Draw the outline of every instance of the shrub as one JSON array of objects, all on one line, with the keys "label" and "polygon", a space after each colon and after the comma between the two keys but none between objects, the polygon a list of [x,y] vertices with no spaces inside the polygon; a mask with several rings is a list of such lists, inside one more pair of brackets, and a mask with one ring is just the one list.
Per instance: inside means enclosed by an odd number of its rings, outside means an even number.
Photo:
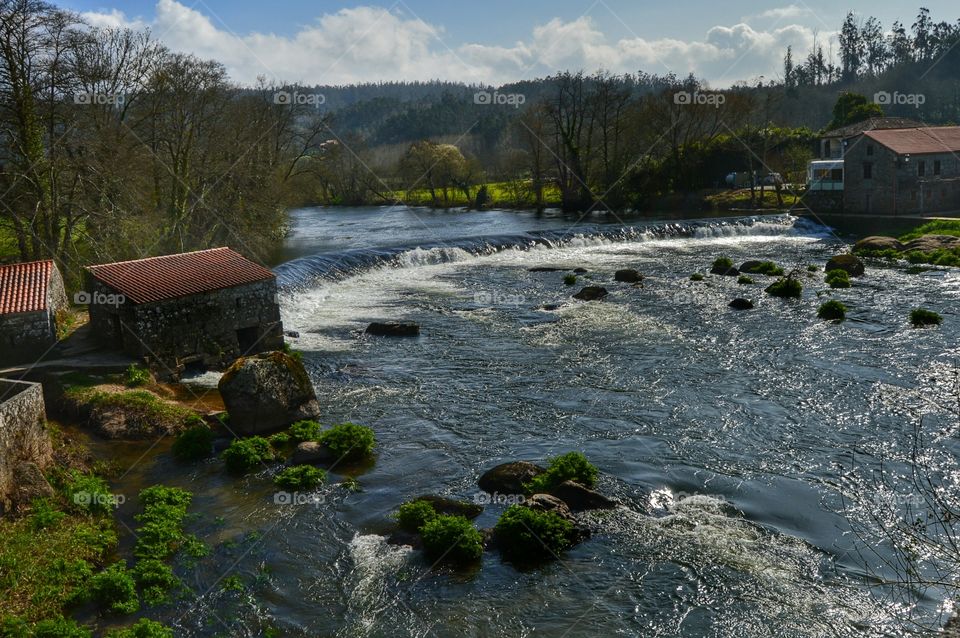
[{"label": "shrub", "polygon": [[402,504],[399,508],[395,515],[396,520],[401,528],[413,532],[419,531],[425,524],[438,516],[437,512],[429,502],[421,500],[417,500]]},{"label": "shrub", "polygon": [[690,276],[690,280],[693,281],[701,281],[704,279],[704,275],[700,273],[695,273]]},{"label": "shrub", "polygon": [[139,608],[139,604],[134,577],[127,571],[125,561],[119,561],[93,576],[89,584],[90,596],[102,607],[114,614],[128,614],[136,612]]},{"label": "shrub", "polygon": [[754,280],[750,277],[746,275],[742,275],[738,277],[738,284],[745,285],[753,284]]},{"label": "shrub", "polygon": [[847,308],[844,304],[836,300],[832,300],[824,303],[818,308],[818,318],[825,320],[837,320],[841,321],[845,320]]},{"label": "shrub", "polygon": [[373,430],[367,427],[351,423],[345,423],[334,426],[318,436],[318,441],[325,446],[340,460],[356,460],[370,456],[375,445],[375,438]]},{"label": "shrub", "polygon": [[572,524],[555,513],[538,511],[519,505],[512,505],[502,514],[495,527],[498,543],[505,556],[511,560],[530,561],[553,558],[573,544],[574,529]]},{"label": "shrub", "polygon": [[132,571],[136,582],[141,589],[144,602],[150,605],[158,605],[170,602],[169,591],[179,586],[180,582],[170,567],[161,560],[149,558],[139,560]]},{"label": "shrub", "polygon": [[150,373],[147,369],[140,367],[135,364],[131,364],[126,370],[124,377],[125,384],[129,387],[139,387],[145,385],[151,381],[151,377]]},{"label": "shrub", "polygon": [[181,461],[193,461],[202,459],[211,455],[214,436],[213,431],[204,424],[191,427],[179,435],[173,444],[172,451],[174,457]]},{"label": "shrub", "polygon": [[289,434],[292,439],[299,442],[304,441],[312,441],[317,440],[321,433],[321,425],[315,421],[309,420],[303,420],[297,422],[290,426],[289,430]]},{"label": "shrub", "polygon": [[225,577],[221,582],[221,590],[226,591],[241,592],[245,590],[245,587],[241,578],[236,575],[231,575]]},{"label": "shrub", "polygon": [[778,279],[764,291],[773,296],[787,298],[789,297],[798,298],[802,295],[802,284],[798,281],[790,277]]},{"label": "shrub", "polygon": [[269,441],[262,437],[255,436],[247,438],[234,440],[222,454],[227,470],[236,474],[244,474],[267,462],[273,461],[276,457]]},{"label": "shrub", "polygon": [[769,276],[782,276],[785,274],[783,269],[773,262],[769,261],[765,261],[751,266],[743,270],[751,274],[761,274]]},{"label": "shrub", "polygon": [[65,489],[67,498],[73,509],[96,515],[106,515],[111,513],[115,503],[115,498],[111,493],[105,479],[92,474],[83,474],[75,470],[71,470]]},{"label": "shrub", "polygon": [[38,531],[55,526],[67,515],[60,511],[46,498],[41,498],[33,500],[32,507],[32,513],[30,519],[30,526],[33,531]]},{"label": "shrub", "polygon": [[479,530],[475,528],[469,520],[462,516],[440,515],[424,524],[420,531],[426,554],[432,560],[442,560],[457,563],[467,563],[475,561],[481,557],[483,550],[483,538]]},{"label": "shrub", "polygon": [[837,269],[827,271],[825,278],[825,283],[829,285],[832,288],[847,288],[851,287],[849,275],[845,270]]},{"label": "shrub", "polygon": [[573,451],[550,459],[547,471],[535,478],[526,486],[531,493],[545,492],[565,481],[570,480],[592,488],[599,473],[597,467],[590,463],[582,452]]},{"label": "shrub", "polygon": [[730,258],[726,257],[719,257],[713,262],[712,267],[713,269],[726,271],[733,268],[733,262]]},{"label": "shrub", "polygon": [[819,271],[819,267],[811,264],[807,266],[807,271],[812,273],[817,272]]},{"label": "shrub", "polygon": [[912,309],[910,316],[910,321],[913,326],[918,327],[937,325],[941,324],[943,320],[941,315],[935,312],[921,308]]},{"label": "shrub", "polygon": [[577,277],[574,273],[565,275],[563,280],[565,285],[570,286],[574,286],[577,282]]},{"label": "shrub", "polygon": [[286,468],[274,477],[274,481],[277,486],[292,491],[307,490],[311,490],[324,481],[326,477],[326,473],[322,470],[309,465],[299,465],[292,467]]},{"label": "shrub", "polygon": [[[41,620],[34,626],[32,636],[34,638],[89,638],[93,635],[89,630],[79,625],[71,619],[63,618]],[[14,634],[12,635],[19,636],[24,634]]]},{"label": "shrub", "polygon": [[105,638],[173,638],[174,634],[173,630],[158,622],[144,618],[140,618],[135,624],[125,628],[112,630],[105,634]]}]

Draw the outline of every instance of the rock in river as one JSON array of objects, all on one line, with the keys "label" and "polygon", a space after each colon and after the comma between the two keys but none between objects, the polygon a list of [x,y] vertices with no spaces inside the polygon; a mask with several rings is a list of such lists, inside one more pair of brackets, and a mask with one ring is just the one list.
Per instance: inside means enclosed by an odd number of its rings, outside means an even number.
[{"label": "rock in river", "polygon": [[602,299],[608,295],[608,292],[605,288],[597,286],[586,286],[579,292],[573,295],[573,298],[583,301],[593,301]]},{"label": "rock in river", "polygon": [[856,277],[862,276],[866,270],[863,263],[859,258],[854,255],[848,254],[833,256],[827,263],[825,267],[826,272],[833,270],[842,270],[846,272],[851,276]]},{"label": "rock in river", "polygon": [[365,329],[367,334],[378,336],[403,337],[414,337],[420,335],[420,327],[417,323],[410,321],[387,321],[385,322],[373,322]]},{"label": "rock in river", "polygon": [[498,465],[482,474],[478,482],[480,488],[491,494],[521,494],[525,493],[524,485],[545,471],[542,467],[526,461],[516,461]]},{"label": "rock in river", "polygon": [[747,299],[743,298],[736,298],[727,305],[735,310],[747,310],[755,308],[753,302]]},{"label": "rock in river", "polygon": [[629,283],[640,283],[643,279],[643,275],[634,269],[623,269],[615,271],[615,281]]},{"label": "rock in river", "polygon": [[550,495],[560,499],[574,512],[597,509],[612,509],[618,506],[617,502],[576,482],[568,480],[550,490]]},{"label": "rock in river", "polygon": [[902,251],[904,247],[902,243],[894,237],[882,236],[872,236],[859,240],[854,247],[854,252],[865,250],[886,250],[890,249],[898,251]]},{"label": "rock in river", "polygon": [[224,374],[219,383],[219,390],[230,416],[230,428],[240,434],[250,435],[277,430],[299,420],[319,417],[319,407],[313,386],[301,362],[280,351],[238,358]]}]

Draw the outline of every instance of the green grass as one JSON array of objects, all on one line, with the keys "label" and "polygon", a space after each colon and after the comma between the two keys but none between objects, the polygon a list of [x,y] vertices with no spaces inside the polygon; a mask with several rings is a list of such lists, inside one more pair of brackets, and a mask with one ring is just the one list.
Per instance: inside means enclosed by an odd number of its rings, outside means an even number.
[{"label": "green grass", "polygon": [[577,277],[574,273],[565,275],[563,280],[565,285],[570,286],[574,286],[577,282]]},{"label": "green grass", "polygon": [[802,293],[802,284],[793,278],[787,277],[778,280],[764,290],[772,296],[784,298],[799,298]]},{"label": "green grass", "polygon": [[398,509],[394,516],[402,529],[413,532],[418,532],[425,524],[438,516],[434,508],[429,502],[421,500],[417,500],[409,502],[403,503]]},{"label": "green grass", "polygon": [[924,224],[905,234],[899,238],[901,242],[906,242],[928,234],[936,234],[943,235],[960,236],[960,220],[935,220]]},{"label": "green grass", "polygon": [[847,309],[844,304],[836,300],[830,300],[821,305],[818,310],[818,317],[823,320],[840,321],[845,321]]},{"label": "green grass", "polygon": [[440,515],[422,525],[420,532],[426,554],[430,560],[450,562],[463,564],[476,561],[481,557],[483,550],[483,536],[473,525],[469,520],[462,516]]},{"label": "green grass", "polygon": [[328,448],[338,461],[353,461],[371,457],[376,442],[374,433],[371,428],[351,423],[342,423],[334,426],[320,434],[318,441],[323,445]]},{"label": "green grass", "polygon": [[835,269],[827,272],[825,276],[825,283],[831,287],[836,289],[843,288],[850,288],[851,284],[849,275],[846,271],[839,269]]},{"label": "green grass", "polygon": [[[508,182],[490,182],[485,184],[478,184],[471,189],[471,194],[473,198],[481,186],[486,185],[489,199],[487,205],[493,207],[531,207],[535,205],[533,194],[527,189],[522,189],[519,199]],[[410,190],[400,190],[394,191],[388,195],[391,199],[403,201],[409,205],[420,206],[433,206],[434,202],[428,188]],[[442,190],[437,189],[437,196],[441,205],[454,207],[473,206],[475,201],[467,199],[461,190],[448,189],[448,202],[444,202]],[[554,184],[545,184],[543,190],[545,207],[558,207],[561,200],[559,188]]]},{"label": "green grass", "polygon": [[555,513],[538,511],[519,505],[512,505],[502,514],[495,527],[498,543],[502,552],[508,559],[523,562],[530,562],[554,558],[573,544],[573,525]]},{"label": "green grass", "polygon": [[546,471],[533,479],[526,487],[530,493],[546,492],[560,484],[568,480],[576,482],[588,487],[594,486],[598,475],[598,468],[589,462],[584,453],[573,451],[550,459],[548,467]]},{"label": "green grass", "polygon": [[754,280],[750,277],[746,275],[742,275],[738,277],[738,284],[745,285],[749,285],[754,283]]},{"label": "green grass", "polygon": [[129,429],[139,431],[175,430],[184,427],[190,418],[196,416],[195,412],[177,404],[166,401],[146,390],[130,390],[119,392],[108,392],[98,389],[94,386],[78,385],[71,384],[65,389],[64,396],[71,401],[94,408],[108,409],[115,408],[123,411],[128,423],[132,424]]},{"label": "green grass", "polygon": [[252,437],[234,440],[222,454],[222,458],[228,471],[235,474],[245,474],[269,462],[276,460],[276,453],[268,440],[262,437]]},{"label": "green grass", "polygon": [[189,462],[209,457],[212,453],[214,434],[206,424],[202,422],[189,428],[179,435],[172,446],[172,454],[178,461]]},{"label": "green grass", "polygon": [[300,465],[284,469],[274,477],[274,483],[280,488],[293,491],[306,490],[312,490],[320,484],[326,479],[326,473],[322,470],[309,465]]},{"label": "green grass", "polygon": [[752,274],[761,274],[769,276],[782,276],[786,273],[782,268],[775,263],[770,261],[766,261],[758,264],[751,268],[745,269],[743,271]]},{"label": "green grass", "polygon": [[910,316],[910,321],[913,326],[918,327],[932,326],[941,324],[943,320],[942,316],[935,312],[927,309],[917,308],[912,310]]}]

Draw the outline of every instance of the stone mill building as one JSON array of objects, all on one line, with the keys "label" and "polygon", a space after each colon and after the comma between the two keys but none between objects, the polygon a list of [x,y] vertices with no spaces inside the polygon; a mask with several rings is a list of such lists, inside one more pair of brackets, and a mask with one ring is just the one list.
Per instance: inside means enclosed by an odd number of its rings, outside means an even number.
[{"label": "stone mill building", "polygon": [[11,364],[38,360],[58,341],[58,324],[69,307],[61,274],[52,260],[0,266],[0,364]]},{"label": "stone mill building", "polygon": [[272,272],[227,247],[88,267],[88,296],[91,330],[103,347],[118,349],[144,361],[163,376],[177,376],[187,369],[223,368],[239,356],[280,349],[283,345],[283,333],[278,304],[276,277]]}]

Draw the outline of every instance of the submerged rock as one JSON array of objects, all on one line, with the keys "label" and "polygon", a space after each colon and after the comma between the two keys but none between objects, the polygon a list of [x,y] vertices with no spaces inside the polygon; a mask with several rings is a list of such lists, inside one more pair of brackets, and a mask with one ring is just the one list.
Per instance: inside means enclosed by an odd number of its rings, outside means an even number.
[{"label": "submerged rock", "polygon": [[550,490],[550,495],[560,499],[574,512],[597,509],[613,509],[619,505],[616,501],[573,481],[568,480]]},{"label": "submerged rock", "polygon": [[752,301],[744,298],[736,298],[727,305],[735,310],[746,310],[753,309],[754,305]]},{"label": "submerged rock", "polygon": [[388,321],[386,322],[372,322],[366,329],[366,334],[377,336],[404,337],[414,337],[420,335],[420,325],[411,321]]},{"label": "submerged rock", "polygon": [[573,273],[580,275],[585,274],[589,271],[587,269],[582,267],[578,267],[573,270]]},{"label": "submerged rock", "polygon": [[491,494],[501,494],[508,495],[525,493],[524,485],[543,473],[545,469],[532,463],[524,461],[516,461],[498,465],[483,473],[478,482],[480,488]]},{"label": "submerged rock", "polygon": [[301,362],[282,352],[271,352],[249,357],[241,357],[230,366],[219,382],[219,390],[230,416],[229,427],[239,434],[250,435],[273,431],[300,420],[317,418],[320,412],[314,388]]},{"label": "submerged rock", "polygon": [[583,301],[588,301],[601,300],[609,294],[606,288],[598,286],[587,286],[577,293],[573,295],[573,298]]},{"label": "submerged rock", "polygon": [[727,267],[716,265],[711,268],[710,273],[712,274],[726,276],[739,276],[740,272],[737,268],[732,266]]},{"label": "submerged rock", "polygon": [[429,503],[438,514],[445,515],[456,515],[471,519],[475,518],[483,512],[483,506],[466,500],[457,499],[429,494],[412,499],[412,501],[423,501]]},{"label": "submerged rock", "polygon": [[590,529],[579,522],[572,512],[570,507],[562,500],[555,496],[548,494],[539,493],[531,496],[525,500],[522,506],[537,511],[554,513],[561,518],[570,522],[573,526],[573,538],[569,539],[574,543],[577,543],[590,537]]},{"label": "submerged rock", "polygon": [[627,283],[640,283],[643,279],[643,275],[634,269],[622,269],[616,271],[614,277],[616,281]]},{"label": "submerged rock", "polygon": [[289,461],[289,465],[318,464],[326,465],[332,463],[338,459],[330,452],[328,448],[315,441],[306,441],[298,444],[294,452]]},{"label": "submerged rock", "polygon": [[569,270],[566,268],[555,266],[536,266],[534,267],[528,268],[528,272],[536,273],[541,272],[559,272]]},{"label": "submerged rock", "polygon": [[833,270],[842,270],[846,272],[851,276],[856,277],[862,276],[866,270],[863,263],[857,256],[850,254],[844,254],[832,257],[827,263],[825,267],[826,272]]}]

